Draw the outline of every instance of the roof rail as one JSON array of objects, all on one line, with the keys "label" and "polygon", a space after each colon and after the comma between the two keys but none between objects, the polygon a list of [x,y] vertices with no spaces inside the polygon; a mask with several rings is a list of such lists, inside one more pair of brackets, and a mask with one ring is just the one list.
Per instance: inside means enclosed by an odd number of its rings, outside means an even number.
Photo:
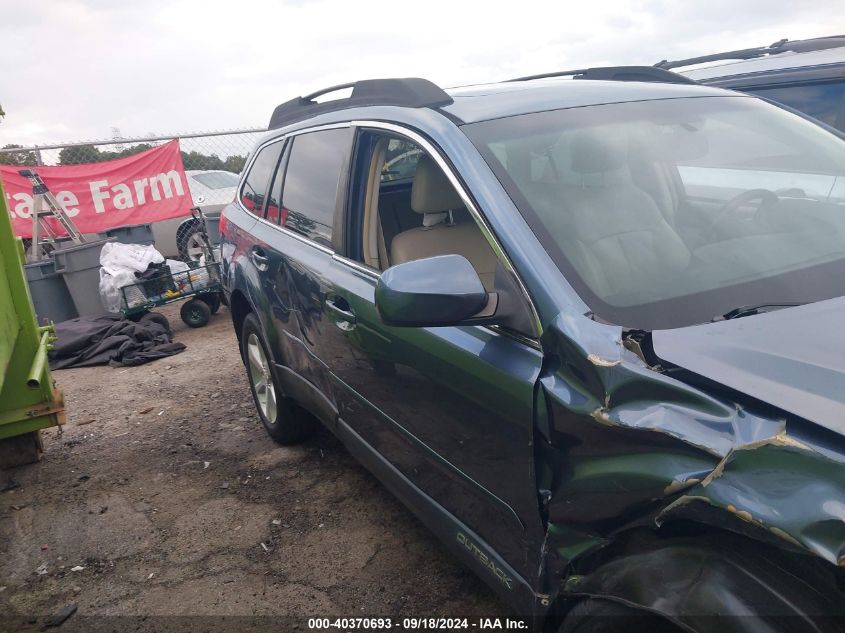
[{"label": "roof rail", "polygon": [[838,35],[791,41],[785,38],[766,46],[718,53],[680,60],[672,61],[663,60],[654,65],[654,67],[667,70],[675,68],[714,61],[727,60],[746,60],[769,55],[779,54],[785,52],[807,52],[832,48],[845,47],[845,35]]},{"label": "roof rail", "polygon": [[696,84],[697,82],[689,78],[663,69],[650,66],[615,66],[613,67],[599,67],[575,70],[560,71],[533,75],[506,80],[512,82],[566,76],[571,76],[575,79],[654,82],[669,83]]},{"label": "roof rail", "polygon": [[[396,79],[382,79],[364,80],[330,87],[302,97],[298,97],[277,106],[272,114],[268,129],[275,129],[323,113],[361,106],[389,105],[419,108],[424,107],[437,107],[450,104],[454,101],[444,90],[428,80],[420,78],[398,78]],[[347,98],[337,99],[320,103],[313,101],[316,97],[347,88],[352,88],[352,94]]]}]

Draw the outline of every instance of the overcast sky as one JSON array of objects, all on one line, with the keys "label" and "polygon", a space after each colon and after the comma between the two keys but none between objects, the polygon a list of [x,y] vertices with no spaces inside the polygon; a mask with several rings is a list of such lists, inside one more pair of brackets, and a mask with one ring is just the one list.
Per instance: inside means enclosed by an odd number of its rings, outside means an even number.
[{"label": "overcast sky", "polygon": [[0,0],[0,103],[7,114],[0,126],[0,144],[25,144],[110,138],[114,126],[125,136],[265,126],[274,106],[285,100],[333,84],[364,78],[421,75],[443,86],[494,81],[524,74],[605,64],[650,64],[660,60],[768,44],[784,37],[795,39],[845,33],[845,14],[841,0],[562,0],[556,2],[431,0],[273,0],[201,1],[189,0]]}]

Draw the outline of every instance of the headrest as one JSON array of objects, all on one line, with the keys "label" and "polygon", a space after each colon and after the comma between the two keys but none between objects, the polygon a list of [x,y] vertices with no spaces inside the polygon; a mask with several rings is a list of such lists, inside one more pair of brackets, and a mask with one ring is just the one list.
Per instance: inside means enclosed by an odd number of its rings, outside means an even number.
[{"label": "headrest", "polygon": [[461,209],[465,206],[459,195],[440,168],[429,156],[423,155],[418,162],[411,190],[411,207],[415,212],[423,214],[440,213],[451,210]]},{"label": "headrest", "polygon": [[618,169],[626,163],[627,155],[626,147],[623,139],[613,138],[608,138],[607,134],[601,135],[591,131],[584,130],[577,133],[573,138],[571,144],[571,167],[576,173],[585,174],[602,173]]}]

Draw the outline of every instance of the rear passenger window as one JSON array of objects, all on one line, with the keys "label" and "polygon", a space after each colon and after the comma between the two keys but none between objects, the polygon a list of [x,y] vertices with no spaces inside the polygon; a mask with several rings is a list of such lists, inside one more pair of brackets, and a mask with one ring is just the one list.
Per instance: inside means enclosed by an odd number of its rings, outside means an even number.
[{"label": "rear passenger window", "polygon": [[241,203],[248,211],[263,217],[264,205],[264,200],[269,184],[270,179],[275,171],[284,142],[276,142],[261,149],[255,159],[243,184],[240,194]]},{"label": "rear passenger window", "polygon": [[351,127],[306,133],[294,137],[284,181],[282,199],[283,208],[281,213],[284,226],[326,245],[331,245],[338,186],[347,164],[352,135]]}]

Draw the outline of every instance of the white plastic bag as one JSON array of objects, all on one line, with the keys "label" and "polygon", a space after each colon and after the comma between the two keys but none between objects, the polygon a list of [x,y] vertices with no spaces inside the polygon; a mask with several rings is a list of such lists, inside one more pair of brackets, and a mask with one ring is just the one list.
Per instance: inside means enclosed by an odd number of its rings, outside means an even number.
[{"label": "white plastic bag", "polygon": [[120,312],[123,307],[131,308],[144,303],[146,299],[140,286],[134,286],[126,291],[128,306],[123,306],[123,297],[120,289],[138,282],[131,270],[120,270],[114,274],[110,274],[101,267],[100,274],[99,290],[102,303],[106,310],[113,313]]},{"label": "white plastic bag", "polygon": [[164,261],[164,257],[151,245],[125,244],[117,242],[107,242],[102,248],[100,255],[100,264],[107,274],[115,275],[121,271],[144,272],[151,263],[160,263]]},{"label": "white plastic bag", "polygon": [[190,266],[184,262],[177,260],[166,259],[166,263],[169,269],[174,287],[177,292],[183,292],[188,284],[190,275]]},{"label": "white plastic bag", "polygon": [[208,268],[201,267],[191,272],[191,281],[194,289],[198,290],[199,289],[204,288],[209,285],[209,279]]},{"label": "white plastic bag", "polygon": [[179,260],[165,259],[166,263],[170,270],[171,274],[175,274],[187,271],[191,268],[187,263]]}]

